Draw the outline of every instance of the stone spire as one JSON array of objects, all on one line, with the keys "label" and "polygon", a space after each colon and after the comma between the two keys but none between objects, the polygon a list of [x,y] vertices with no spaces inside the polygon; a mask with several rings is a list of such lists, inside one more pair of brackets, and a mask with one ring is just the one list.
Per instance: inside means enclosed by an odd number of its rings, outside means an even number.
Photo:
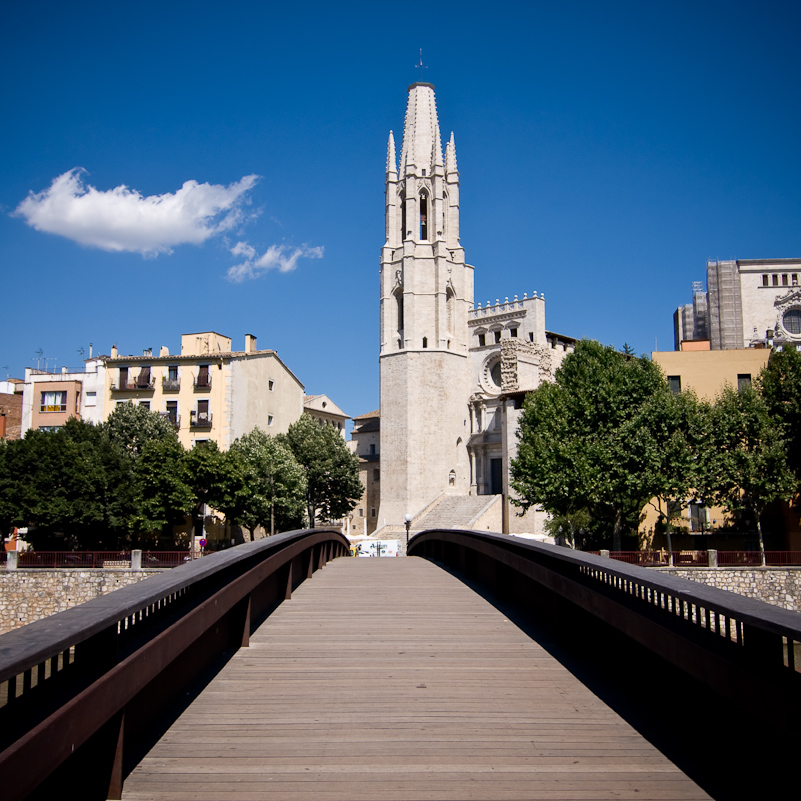
[{"label": "stone spire", "polygon": [[397,175],[397,166],[395,146],[394,136],[392,131],[389,132],[386,169],[388,180],[396,179]]},{"label": "stone spire", "polygon": [[446,174],[453,173],[458,173],[454,137],[453,131],[451,132],[450,139],[446,147],[445,160],[445,168]]},{"label": "stone spire", "polygon": [[410,173],[422,176],[422,170],[426,168],[428,175],[435,165],[442,164],[441,140],[433,85],[426,83],[414,83],[409,88],[400,165],[400,175],[404,176]]}]

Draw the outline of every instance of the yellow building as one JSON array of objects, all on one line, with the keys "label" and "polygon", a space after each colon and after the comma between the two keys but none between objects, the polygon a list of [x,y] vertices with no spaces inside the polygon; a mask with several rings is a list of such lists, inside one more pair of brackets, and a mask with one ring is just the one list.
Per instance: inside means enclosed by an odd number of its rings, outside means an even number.
[{"label": "yellow building", "polygon": [[748,348],[725,350],[690,350],[659,352],[652,352],[652,361],[660,366],[674,392],[692,389],[699,398],[712,401],[720,393],[726,384],[738,388],[751,383],[767,364],[771,351],[768,349]]},{"label": "yellow building", "polygon": [[[661,367],[673,392],[693,390],[699,398],[712,402],[727,384],[735,388],[751,385],[768,362],[772,350],[764,348],[750,348],[721,350],[693,349],[652,353],[652,360]],[[727,550],[738,550],[748,545],[742,536],[733,536],[725,542],[710,541],[715,531],[727,522],[725,510],[718,508],[707,508],[689,498],[683,505],[680,516],[674,523],[678,528],[673,537],[673,550],[694,550],[717,546]],[[640,538],[647,546],[656,527],[658,514],[650,504],[643,509],[644,519],[640,525]],[[791,530],[798,527],[785,520],[784,525],[792,540],[795,536]],[[665,546],[663,539],[658,536],[653,540],[653,547]]]},{"label": "yellow building", "polygon": [[149,349],[139,356],[120,355],[115,346],[106,362],[106,418],[117,404],[129,402],[141,405],[164,416],[175,426],[180,443],[187,448],[213,439],[223,451],[235,440],[258,426],[268,434],[284,433],[303,413],[304,387],[273,350],[258,350],[255,336],[246,335],[244,351],[233,351],[231,339],[215,332],[182,334],[180,354],[171,356],[167,347],[162,346],[157,357]]}]

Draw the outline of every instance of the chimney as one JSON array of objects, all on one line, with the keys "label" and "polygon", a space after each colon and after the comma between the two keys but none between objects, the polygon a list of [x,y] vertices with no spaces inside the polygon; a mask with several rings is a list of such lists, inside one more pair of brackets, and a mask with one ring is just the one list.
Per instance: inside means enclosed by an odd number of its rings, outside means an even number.
[{"label": "chimney", "polygon": [[117,358],[118,352],[116,345],[112,346],[111,351],[110,358],[114,359]]},{"label": "chimney", "polygon": [[257,340],[256,336],[249,334],[245,334],[245,353],[255,353],[257,350]]},{"label": "chimney", "polygon": [[162,345],[160,348],[159,355],[161,357],[165,357],[169,356],[169,350],[167,346]]}]

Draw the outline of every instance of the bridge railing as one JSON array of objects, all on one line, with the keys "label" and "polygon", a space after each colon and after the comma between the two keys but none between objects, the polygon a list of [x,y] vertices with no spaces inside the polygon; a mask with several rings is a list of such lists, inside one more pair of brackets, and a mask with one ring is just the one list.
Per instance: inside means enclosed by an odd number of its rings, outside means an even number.
[{"label": "bridge railing", "polygon": [[486,532],[451,530],[424,531],[411,539],[407,553],[437,561],[488,587],[497,597],[535,615],[539,621],[565,637],[581,638],[599,625],[618,633],[742,708],[748,708],[758,718],[769,718],[774,734],[786,725],[786,709],[799,710],[801,695],[801,614],[782,608],[638,566],[568,549]]},{"label": "bridge railing", "polygon": [[306,530],[282,534],[206,556],[71,609],[0,636],[0,785],[5,800],[53,796],[72,782],[81,789],[81,798],[121,798],[123,780],[169,723],[168,717],[179,714],[187,697],[240,647],[247,646],[252,630],[304,580],[335,557],[349,554],[348,541],[338,531]]}]

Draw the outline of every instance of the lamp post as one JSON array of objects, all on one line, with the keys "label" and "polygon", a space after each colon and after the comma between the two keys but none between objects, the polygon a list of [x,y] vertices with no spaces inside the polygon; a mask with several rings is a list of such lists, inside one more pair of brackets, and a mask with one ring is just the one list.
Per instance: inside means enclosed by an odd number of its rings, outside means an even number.
[{"label": "lamp post", "polygon": [[407,549],[408,547],[410,526],[412,518],[411,514],[407,512],[405,516],[406,540]]}]

